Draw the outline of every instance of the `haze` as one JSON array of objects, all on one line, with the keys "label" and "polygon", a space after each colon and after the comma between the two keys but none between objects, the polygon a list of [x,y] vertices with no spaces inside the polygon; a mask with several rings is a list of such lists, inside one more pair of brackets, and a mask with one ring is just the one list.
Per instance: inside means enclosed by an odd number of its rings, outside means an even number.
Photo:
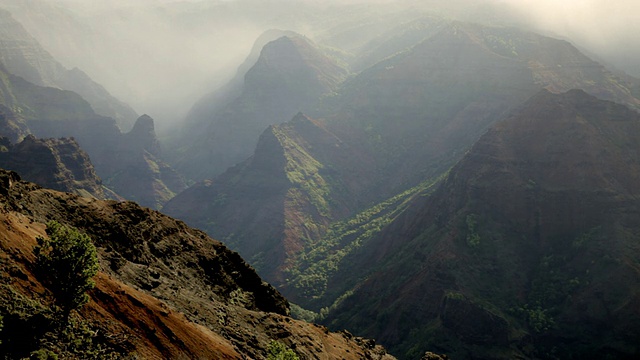
[{"label": "haze", "polygon": [[9,10],[42,45],[67,67],[79,67],[114,95],[133,106],[138,113],[147,113],[156,119],[159,129],[168,129],[170,124],[181,121],[193,103],[205,94],[221,86],[234,75],[237,67],[247,56],[255,39],[265,30],[276,28],[298,31],[318,41],[331,39],[333,29],[351,21],[378,21],[382,27],[408,20],[425,12],[432,12],[449,17],[478,22],[499,21],[506,25],[519,25],[550,35],[568,39],[597,58],[635,76],[640,76],[640,44],[637,35],[640,31],[640,3],[635,0],[606,1],[602,0],[555,1],[551,0],[524,0],[446,1],[426,1],[406,0],[368,1],[218,0],[173,1],[169,0],[118,1],[96,0],[0,0],[0,6]]}]

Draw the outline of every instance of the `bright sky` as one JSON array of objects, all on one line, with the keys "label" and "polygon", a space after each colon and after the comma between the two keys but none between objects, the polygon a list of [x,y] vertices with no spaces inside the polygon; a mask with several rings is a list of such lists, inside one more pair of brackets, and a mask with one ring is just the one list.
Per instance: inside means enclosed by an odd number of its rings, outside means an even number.
[{"label": "bright sky", "polygon": [[576,44],[585,46],[600,55],[603,59],[620,67],[625,67],[636,76],[640,76],[640,0],[493,0],[497,2],[507,3],[518,9],[524,18],[529,18],[536,27],[573,40]]}]

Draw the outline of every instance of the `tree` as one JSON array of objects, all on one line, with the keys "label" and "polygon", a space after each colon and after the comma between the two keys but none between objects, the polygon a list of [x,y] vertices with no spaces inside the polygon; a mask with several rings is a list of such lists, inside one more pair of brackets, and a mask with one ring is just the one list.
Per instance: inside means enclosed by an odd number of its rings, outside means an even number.
[{"label": "tree", "polygon": [[296,353],[285,345],[277,341],[271,341],[268,349],[268,353],[267,360],[300,360]]},{"label": "tree", "polygon": [[44,280],[43,282],[51,292],[55,302],[61,310],[63,325],[66,326],[69,322],[69,316],[72,310],[79,308],[88,302],[89,298],[86,292],[95,286],[93,279],[98,270],[97,251],[89,236],[80,232],[75,228],[62,225],[55,221],[49,221],[47,225],[46,233],[50,238],[37,237],[37,246],[33,249],[36,257],[36,264]]}]

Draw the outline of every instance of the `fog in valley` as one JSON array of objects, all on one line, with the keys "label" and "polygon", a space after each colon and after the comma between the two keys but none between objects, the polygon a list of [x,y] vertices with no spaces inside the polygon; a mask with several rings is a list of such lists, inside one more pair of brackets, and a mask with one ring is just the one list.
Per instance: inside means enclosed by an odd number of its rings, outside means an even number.
[{"label": "fog in valley", "polygon": [[[0,6],[7,9],[53,56],[69,68],[79,67],[115,96],[131,105],[140,114],[147,113],[155,119],[161,132],[169,128],[169,124],[180,122],[194,102],[207,93],[221,86],[234,75],[239,64],[245,59],[257,37],[266,30],[274,28],[299,32],[319,43],[355,53],[359,47],[380,33],[397,25],[430,13],[449,18],[484,23],[522,26],[548,35],[568,39],[592,56],[634,76],[640,76],[640,45],[637,35],[640,31],[640,3],[633,0],[610,1],[594,0],[555,1],[549,0],[421,1],[381,1],[207,0],[176,1],[164,0],[126,1],[87,0],[1,0]],[[349,40],[348,36],[366,37]]]}]

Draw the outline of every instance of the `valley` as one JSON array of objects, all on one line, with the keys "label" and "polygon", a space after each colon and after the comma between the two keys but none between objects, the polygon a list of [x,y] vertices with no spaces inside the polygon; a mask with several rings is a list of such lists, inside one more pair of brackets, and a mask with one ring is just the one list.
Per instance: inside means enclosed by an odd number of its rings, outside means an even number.
[{"label": "valley", "polygon": [[[640,80],[602,60],[608,56],[581,36],[574,40],[524,20],[520,6],[489,0],[472,5],[460,0],[444,7],[429,1],[325,3],[277,0],[269,7],[254,0],[177,2],[144,0],[137,4],[80,5],[71,0],[37,0],[30,4],[0,0],[0,167],[2,218],[2,354],[17,359],[45,350],[71,359],[74,349],[52,346],[52,332],[43,331],[18,348],[9,328],[47,327],[47,291],[31,250],[51,219],[88,234],[96,247],[100,268],[90,302],[74,315],[89,330],[106,336],[90,336],[93,348],[115,358],[186,358],[273,359],[274,347],[282,346],[301,359],[635,359],[640,352],[636,339],[640,336],[640,238]],[[202,44],[208,38],[217,45],[208,70],[181,71],[168,67],[175,55],[161,56],[154,36],[138,46],[149,54],[147,66],[132,54],[128,80],[120,76],[107,50],[121,51],[143,37],[118,38],[122,29],[135,28],[134,19],[168,35],[165,46]],[[52,55],[88,66],[70,70]],[[114,19],[124,28],[105,31],[105,19]],[[105,85],[121,94],[128,82],[130,96],[118,100]],[[229,31],[227,43],[204,31]],[[91,79],[112,75],[104,86]],[[165,73],[165,89],[153,74]],[[51,18],[38,25],[37,14],[47,14]],[[245,25],[245,32],[230,23],[231,18]],[[105,45],[92,51],[89,42]],[[193,66],[211,55],[202,53]]]}]

